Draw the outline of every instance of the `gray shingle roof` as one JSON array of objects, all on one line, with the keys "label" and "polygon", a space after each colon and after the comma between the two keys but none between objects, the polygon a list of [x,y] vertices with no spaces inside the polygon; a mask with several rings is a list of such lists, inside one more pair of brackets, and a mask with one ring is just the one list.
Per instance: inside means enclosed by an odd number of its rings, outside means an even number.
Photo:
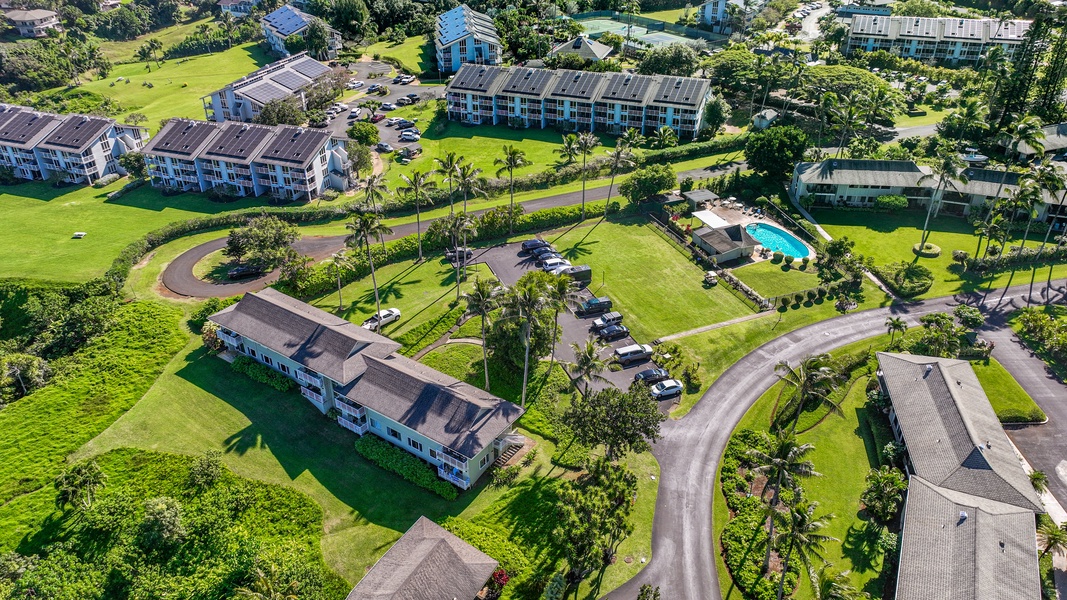
[{"label": "gray shingle roof", "polygon": [[741,225],[731,225],[726,227],[717,228],[701,227],[693,231],[693,235],[698,237],[720,254],[723,254],[738,248],[758,246],[759,242],[752,237]]},{"label": "gray shingle roof", "polygon": [[422,515],[412,526],[378,561],[348,595],[346,600],[472,600],[485,585],[499,564],[495,560],[426,518]]},{"label": "gray shingle roof", "polygon": [[929,172],[911,161],[873,160],[853,159],[837,159],[813,163],[800,163],[795,167],[801,181],[808,184],[829,184],[862,186],[877,185],[896,187],[915,187],[921,178]]},{"label": "gray shingle roof", "polygon": [[14,22],[19,23],[41,20],[59,16],[56,12],[50,10],[38,9],[30,10],[13,10],[6,12],[5,16]]},{"label": "gray shingle roof", "polygon": [[[1020,174],[1015,172],[1006,172],[998,170],[971,168],[973,169],[966,169],[964,173],[968,179],[966,183],[955,183],[954,188],[960,193],[991,197],[996,196],[999,190],[1002,197],[1006,196],[1010,191],[1018,188]],[[1004,183],[1004,188],[1000,188],[1002,179]]]},{"label": "gray shingle roof", "polygon": [[201,158],[248,164],[257,156],[266,144],[277,132],[275,127],[234,122],[227,122],[221,126],[219,133],[210,140],[201,154]]},{"label": "gray shingle roof", "polygon": [[363,374],[367,367],[365,357],[384,357],[398,349],[400,344],[286,295],[271,288],[267,288],[257,293],[245,294],[241,301],[211,316],[210,320],[227,329],[231,330],[342,384],[347,384]]},{"label": "gray shingle roof", "polygon": [[969,363],[961,360],[878,352],[881,377],[889,393],[915,474],[939,486],[1040,512],[1044,509]]},{"label": "gray shingle roof", "polygon": [[326,132],[290,126],[282,126],[277,128],[273,137],[254,160],[260,162],[291,167],[306,167],[315,157],[320,149],[328,142],[330,135]]},{"label": "gray shingle roof", "polygon": [[613,51],[612,47],[607,45],[583,36],[580,36],[559,44],[550,51],[548,55],[576,54],[586,60],[600,61],[604,59]]},{"label": "gray shingle roof", "polygon": [[919,476],[911,476],[905,512],[896,594],[896,600],[967,599],[994,600],[1036,600],[1041,597],[1040,589],[1034,512],[1023,508],[938,487]]},{"label": "gray shingle roof", "polygon": [[[1045,125],[1042,129],[1045,137],[1041,142],[1046,153],[1060,151],[1067,147],[1067,123]],[[1035,150],[1024,142],[1019,145],[1019,152],[1025,154],[1034,154]]]},{"label": "gray shingle roof", "polygon": [[405,357],[396,354],[383,358],[366,358],[367,371],[354,385],[341,390],[347,397],[469,458],[473,458],[513,424],[524,411],[516,405]]}]

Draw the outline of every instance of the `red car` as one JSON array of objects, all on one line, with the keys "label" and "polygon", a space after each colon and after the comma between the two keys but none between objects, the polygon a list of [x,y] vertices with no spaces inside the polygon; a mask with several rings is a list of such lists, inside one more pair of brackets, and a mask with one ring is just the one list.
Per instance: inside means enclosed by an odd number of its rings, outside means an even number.
[{"label": "red car", "polygon": [[370,122],[375,123],[377,123],[381,121],[386,118],[386,115],[380,113],[376,113],[370,117]]}]

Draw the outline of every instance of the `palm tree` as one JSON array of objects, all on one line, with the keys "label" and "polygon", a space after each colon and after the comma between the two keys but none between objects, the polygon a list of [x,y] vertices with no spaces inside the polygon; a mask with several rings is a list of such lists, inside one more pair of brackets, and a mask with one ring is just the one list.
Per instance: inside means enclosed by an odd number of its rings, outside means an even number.
[{"label": "palm tree", "polygon": [[988,113],[988,108],[984,102],[978,98],[968,97],[960,100],[956,110],[951,113],[946,119],[954,122],[958,130],[958,134],[956,138],[957,144],[961,144],[970,128],[981,126]]},{"label": "palm tree", "polygon": [[456,152],[448,151],[443,158],[433,158],[437,166],[431,173],[439,175],[448,183],[449,189],[449,194],[450,214],[453,214],[453,184],[458,175],[460,166],[464,161],[463,157],[458,157]]},{"label": "palm tree", "polygon": [[228,12],[222,12],[219,18],[219,27],[226,35],[228,43],[228,48],[232,48],[234,29],[235,31],[235,24],[233,15]]},{"label": "palm tree", "polygon": [[816,104],[816,111],[819,122],[816,147],[822,148],[822,137],[823,131],[829,116],[832,114],[833,110],[837,105],[837,95],[831,91],[826,91],[820,95]]},{"label": "palm tree", "polygon": [[158,57],[157,52],[163,50],[163,44],[159,39],[155,38],[150,38],[145,44],[148,48],[151,54],[152,58],[155,62],[158,68],[160,66],[160,62]]},{"label": "palm tree", "polygon": [[919,179],[920,184],[929,179],[936,176],[938,180],[938,185],[933,195],[929,198],[926,216],[919,247],[921,249],[925,247],[930,234],[929,226],[931,217],[935,211],[935,206],[939,208],[942,197],[949,187],[956,189],[955,182],[966,183],[967,179],[965,172],[966,164],[960,156],[952,149],[940,148],[936,156],[937,162],[932,165],[932,173],[924,176]]},{"label": "palm tree", "polygon": [[352,221],[346,224],[346,229],[352,232],[345,240],[346,247],[366,248],[368,262],[372,279],[376,308],[376,315],[381,313],[380,301],[371,246],[371,239],[382,239],[386,236],[392,234],[392,229],[383,224],[376,213],[363,212],[353,216]]},{"label": "palm tree", "polygon": [[569,303],[577,297],[573,285],[573,278],[568,275],[553,275],[549,283],[547,289],[548,302],[554,311],[554,322],[556,326],[553,333],[553,337],[550,364],[550,368],[554,365],[555,355],[555,350],[558,340],[558,335],[559,331],[558,322],[560,312],[566,309]]},{"label": "palm tree", "polygon": [[581,219],[585,220],[585,211],[586,189],[587,173],[586,168],[588,155],[594,151],[596,147],[600,145],[600,141],[598,137],[590,132],[582,132],[577,139],[577,147],[583,159],[582,166],[582,198]]},{"label": "palm tree", "polygon": [[788,548],[783,564],[778,587],[778,600],[782,599],[784,591],[784,579],[794,552],[812,578],[813,588],[818,584],[814,579],[814,564],[816,560],[825,562],[822,552],[824,545],[829,542],[838,542],[838,539],[820,532],[827,527],[829,521],[835,517],[831,513],[816,518],[815,512],[819,504],[814,501],[801,500],[789,510],[791,525],[790,529],[779,534],[778,545],[787,544]]},{"label": "palm tree", "polygon": [[989,212],[983,221],[975,226],[978,237],[978,244],[974,255],[978,258],[981,248],[981,244],[984,237],[987,241],[986,255],[989,252],[988,241],[993,241],[1000,233],[1003,226],[1003,216],[1000,214],[1002,199],[997,199],[988,208]]},{"label": "palm tree", "polygon": [[574,361],[568,365],[572,377],[578,382],[585,382],[581,390],[583,395],[587,395],[591,385],[596,382],[607,382],[606,378],[601,375],[608,367],[607,361],[600,357],[600,353],[606,348],[597,338],[590,336],[582,346],[574,342],[570,346],[574,355]]},{"label": "palm tree", "polygon": [[342,276],[345,271],[352,270],[352,263],[348,256],[341,252],[337,252],[332,255],[331,260],[328,264],[329,271],[336,277],[338,296],[338,313],[343,312],[342,285]]},{"label": "palm tree", "polygon": [[848,134],[855,131],[858,126],[860,125],[863,113],[863,96],[858,93],[854,92],[844,97],[843,102],[830,107],[830,114],[841,125],[841,133],[837,157],[840,157],[847,143]]},{"label": "palm tree", "polygon": [[753,468],[754,472],[764,474],[769,484],[773,480],[773,485],[764,487],[761,500],[765,495],[769,486],[772,490],[768,530],[768,543],[762,572],[767,573],[775,526],[775,508],[778,504],[781,486],[785,485],[792,489],[796,488],[798,478],[819,476],[810,460],[806,460],[805,456],[814,450],[813,444],[799,444],[793,434],[780,431],[771,443],[770,451],[766,453],[756,449],[749,450],[748,455],[757,466]]},{"label": "palm tree", "polygon": [[511,289],[505,304],[505,308],[523,323],[524,359],[524,364],[521,403],[522,408],[525,408],[525,404],[528,380],[530,346],[533,327],[538,318],[538,314],[545,306],[547,299],[547,292],[539,279],[531,279],[519,283]]},{"label": "palm tree", "polygon": [[666,126],[662,126],[655,131],[651,139],[651,146],[654,148],[665,148],[677,146],[678,138],[674,130],[670,127]]},{"label": "palm tree", "polygon": [[623,140],[620,138],[615,147],[607,153],[609,158],[611,177],[608,192],[607,199],[610,203],[614,181],[620,169],[633,167],[636,163],[635,157],[630,151],[628,147],[623,144]]},{"label": "palm tree", "polygon": [[[366,203],[370,204],[371,208],[373,212],[379,212],[377,202],[384,202],[385,199],[389,192],[385,179],[384,173],[379,174],[371,174],[366,178],[365,185]],[[383,250],[384,248],[384,240],[383,242]]]},{"label": "palm tree", "polygon": [[792,367],[785,361],[779,362],[775,368],[775,373],[779,380],[785,382],[781,394],[785,393],[786,388],[792,388],[793,392],[786,404],[776,407],[776,413],[774,417],[776,421],[784,414],[794,412],[791,429],[795,432],[802,410],[813,402],[827,406],[832,413],[841,414],[841,409],[830,397],[830,393],[836,388],[835,375],[830,367],[831,359],[828,354],[808,355],[796,367]]},{"label": "palm tree", "polygon": [[878,119],[892,121],[893,118],[899,111],[895,98],[887,87],[874,88],[866,98],[866,105],[863,110],[865,115],[864,128],[870,132],[874,131],[873,126]]},{"label": "palm tree", "polygon": [[899,332],[902,334],[907,331],[907,325],[903,319],[898,317],[888,317],[885,322],[887,328],[887,332],[891,335],[890,345],[892,345],[895,338],[895,334]]},{"label": "palm tree", "polygon": [[1045,135],[1042,129],[1042,121],[1037,117],[1028,114],[1020,119],[1013,117],[1011,127],[997,135],[996,142],[1004,146],[1006,164],[994,198],[1000,198],[1004,187],[1005,187],[1010,164],[1015,160],[1018,155],[1020,146],[1026,144],[1038,155],[1043,154],[1044,150],[1043,140]]},{"label": "palm tree", "polygon": [[136,56],[140,62],[141,61],[145,62],[147,70],[151,73],[152,52],[147,44],[143,44],[137,49]]},{"label": "palm tree", "polygon": [[560,148],[553,150],[553,152],[560,154],[566,163],[570,163],[574,161],[575,157],[581,153],[581,152],[578,146],[578,137],[574,134],[568,134],[562,137],[562,144]]},{"label": "palm tree", "polygon": [[[262,568],[257,568],[255,572],[255,578],[250,588],[237,588],[236,593],[243,598],[250,598],[256,600],[298,600],[299,582],[294,580],[282,585],[280,572],[276,565],[271,564],[265,573]],[[227,15],[230,13],[222,13]]]},{"label": "palm tree", "polygon": [[510,198],[509,233],[513,233],[514,211],[514,170],[533,164],[526,159],[525,152],[512,145],[505,145],[503,148],[503,156],[494,160],[494,165],[500,167],[496,174],[499,178],[505,171],[509,176]]},{"label": "palm tree", "polygon": [[645,136],[643,136],[640,130],[630,127],[618,138],[618,143],[622,143],[631,149],[635,149],[646,142]]},{"label": "palm tree", "polygon": [[[1020,180],[1019,188],[1015,192],[1015,211],[1013,218],[1020,212],[1025,213],[1026,225],[1016,256],[1020,256],[1024,248],[1033,222],[1037,215],[1037,209],[1043,203],[1042,186],[1036,179],[1037,172],[1024,174]],[[1051,169],[1051,175],[1057,179],[1060,179],[1055,167],[1050,166],[1045,169]]]},{"label": "palm tree", "polygon": [[1062,527],[1055,524],[1051,519],[1047,518],[1041,518],[1037,530],[1038,537],[1041,543],[1042,551],[1039,558],[1042,558],[1049,553],[1062,554],[1067,550],[1067,531]]},{"label": "palm tree", "polygon": [[859,600],[870,599],[867,594],[857,589],[851,582],[849,577],[850,571],[839,572],[832,569],[828,563],[820,569],[815,579],[816,600]]},{"label": "palm tree", "polygon": [[482,319],[481,327],[483,354],[483,368],[485,375],[485,387],[486,391],[490,390],[487,360],[486,328],[492,311],[496,308],[498,299],[499,282],[493,278],[487,279],[476,278],[471,290],[463,295],[466,305],[467,315],[478,316]]},{"label": "palm tree", "polygon": [[92,461],[76,464],[57,476],[54,482],[54,486],[58,493],[55,499],[56,506],[61,509],[69,504],[84,510],[89,509],[95,501],[97,491],[106,486],[107,475],[100,468],[97,462]]},{"label": "palm tree", "polygon": [[200,23],[196,28],[197,34],[202,37],[206,37],[211,28],[210,24],[206,23]]},{"label": "palm tree", "polygon": [[410,175],[401,175],[401,179],[408,185],[400,189],[403,193],[412,194],[415,201],[417,224],[418,262],[423,261],[423,255],[421,237],[421,223],[420,200],[424,198],[431,204],[428,194],[429,191],[436,189],[436,183],[430,180],[431,173],[423,173],[415,169]]},{"label": "palm tree", "polygon": [[466,254],[466,240],[468,235],[475,235],[477,231],[477,221],[467,213],[463,212],[458,214],[452,215],[449,224],[449,234],[453,241],[453,247],[458,247],[461,236],[463,240],[463,248],[462,252],[457,252],[456,269],[456,277],[457,303],[460,299],[460,288],[462,280],[460,271],[462,266],[463,273],[465,277],[467,259]]},{"label": "palm tree", "polygon": [[[1056,167],[1045,164],[1037,166],[1033,174],[1033,178],[1038,184],[1050,197],[1054,197],[1057,190],[1063,190],[1063,195],[1060,204],[1067,203],[1067,180]],[[1052,223],[1050,223],[1036,256],[1039,261],[1052,230]]]},{"label": "palm tree", "polygon": [[467,202],[469,195],[482,196],[487,196],[486,192],[478,187],[481,181],[482,169],[474,167],[472,163],[464,163],[459,166],[459,171],[456,177],[456,184],[463,193],[463,212],[467,212]]}]

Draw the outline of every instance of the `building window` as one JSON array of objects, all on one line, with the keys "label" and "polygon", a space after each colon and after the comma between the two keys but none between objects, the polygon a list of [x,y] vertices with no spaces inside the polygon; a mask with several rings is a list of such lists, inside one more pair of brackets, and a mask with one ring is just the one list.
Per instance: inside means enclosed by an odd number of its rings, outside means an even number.
[{"label": "building window", "polygon": [[287,375],[290,375],[290,369],[287,365],[283,364],[279,364],[279,369],[284,373]]},{"label": "building window", "polygon": [[271,358],[268,356],[263,355],[265,356],[262,357],[263,362],[269,366],[273,366],[273,362]]},{"label": "building window", "polygon": [[419,452],[422,452],[423,448],[421,443],[411,438],[408,438],[408,445],[412,448]]},{"label": "building window", "polygon": [[433,459],[438,459],[438,454],[436,450],[430,448],[429,452],[429,456]]},{"label": "building window", "polygon": [[251,348],[249,348],[248,351],[249,356],[253,357],[254,359],[257,355],[257,354],[255,350]]},{"label": "building window", "polygon": [[487,452],[487,454],[483,456],[479,463],[479,468],[484,468],[489,461],[490,457],[490,456]]},{"label": "building window", "polygon": [[399,432],[390,427],[386,427],[387,433],[387,435],[394,438],[398,440],[401,440],[402,438]]},{"label": "building window", "polygon": [[370,424],[370,427],[374,429],[379,429],[379,425],[377,421],[375,419],[371,419],[369,420]]}]

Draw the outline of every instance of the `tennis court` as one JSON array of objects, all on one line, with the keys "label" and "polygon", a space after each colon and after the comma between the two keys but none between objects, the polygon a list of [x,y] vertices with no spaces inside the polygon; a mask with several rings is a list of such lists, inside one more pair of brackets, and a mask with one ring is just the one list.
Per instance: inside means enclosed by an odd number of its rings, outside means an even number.
[{"label": "tennis court", "polygon": [[[689,38],[661,31],[650,31],[644,27],[634,24],[630,32],[633,38],[658,47],[678,43],[685,43],[691,41]],[[581,22],[590,38],[595,39],[608,32],[614,33],[625,38],[627,34],[627,23],[608,19],[593,19]]]}]

